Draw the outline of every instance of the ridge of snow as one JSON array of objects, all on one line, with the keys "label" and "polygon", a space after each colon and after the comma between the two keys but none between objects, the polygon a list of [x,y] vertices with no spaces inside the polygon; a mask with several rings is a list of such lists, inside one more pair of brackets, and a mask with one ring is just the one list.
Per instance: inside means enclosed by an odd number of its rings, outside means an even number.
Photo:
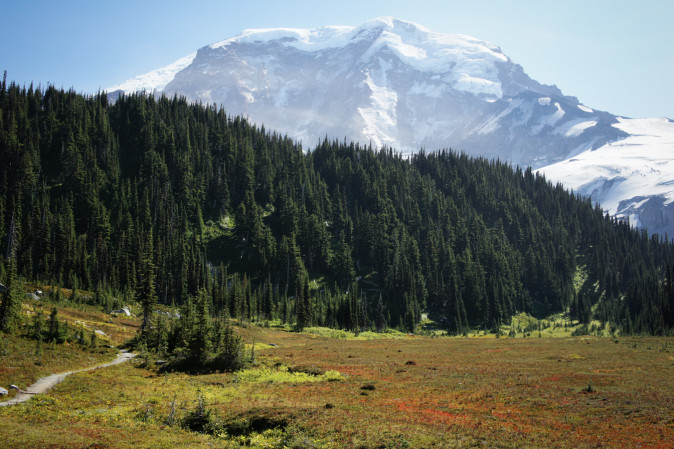
[{"label": "ridge of snow", "polygon": [[[496,64],[510,61],[497,46],[470,36],[459,34],[446,34],[434,32],[418,24],[389,17],[379,17],[360,26],[327,26],[309,29],[286,28],[248,29],[236,36],[206,46],[215,50],[241,44],[275,43],[304,52],[315,53],[334,48],[341,48],[369,39],[374,41],[362,58],[366,59],[384,48],[388,49],[402,61],[420,71],[437,74],[457,90],[484,96],[487,101],[502,97],[502,89]],[[169,65],[114,86],[110,90],[138,91],[143,89],[148,90],[162,91],[176,73],[191,64],[197,54],[193,53]]]},{"label": "ridge of snow", "polygon": [[194,52],[182,58],[173,63],[161,68],[136,77],[114,86],[107,89],[110,93],[120,89],[125,92],[134,92],[146,90],[152,92],[159,92],[163,91],[167,84],[172,81],[176,74],[191,64],[198,53]]},{"label": "ridge of snow", "polygon": [[557,127],[553,132],[556,134],[564,135],[564,137],[576,137],[582,134],[585,130],[595,126],[598,122],[595,120],[578,119],[569,121]]},{"label": "ridge of snow", "polygon": [[577,107],[581,110],[585,112],[592,113],[594,113],[594,110],[588,107],[581,104],[578,104]]},{"label": "ridge of snow", "polygon": [[248,29],[236,36],[208,45],[212,49],[226,47],[233,44],[240,44],[277,41],[302,51],[315,52],[331,48],[343,47],[367,38],[374,33],[379,33],[384,42],[401,51],[405,57],[429,57],[436,51],[448,47],[455,49],[466,55],[473,54],[487,55],[495,60],[506,62],[507,58],[497,46],[467,35],[441,33],[435,32],[416,23],[386,16],[374,19],[359,26],[325,26],[311,29],[291,28]]},{"label": "ridge of snow", "polygon": [[216,49],[228,46],[235,43],[242,44],[247,44],[261,42],[281,41],[284,45],[291,46],[304,51],[320,51],[329,48],[341,47],[347,45],[353,37],[353,33],[354,27],[346,26],[327,26],[323,27],[311,29],[287,28],[251,29],[244,30],[240,35],[208,45],[212,49]]}]

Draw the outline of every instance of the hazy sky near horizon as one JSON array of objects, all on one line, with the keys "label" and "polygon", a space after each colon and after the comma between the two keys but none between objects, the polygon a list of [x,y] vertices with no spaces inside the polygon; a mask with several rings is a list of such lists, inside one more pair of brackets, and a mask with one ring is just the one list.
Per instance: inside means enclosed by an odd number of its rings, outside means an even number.
[{"label": "hazy sky near horizon", "polygon": [[567,95],[577,96],[586,106],[629,117],[674,117],[674,25],[674,3],[670,0],[602,0],[528,1],[464,0],[458,1],[344,0],[337,2],[286,0],[215,1],[207,0],[176,1],[119,0],[112,2],[93,0],[0,0],[0,71],[6,70],[8,79],[22,84],[49,84],[82,92],[95,92],[169,64],[201,47],[236,35],[247,28],[312,28],[328,25],[359,25],[378,16],[391,16],[412,21],[438,32],[466,34],[495,44],[534,79],[545,84],[555,84]]}]

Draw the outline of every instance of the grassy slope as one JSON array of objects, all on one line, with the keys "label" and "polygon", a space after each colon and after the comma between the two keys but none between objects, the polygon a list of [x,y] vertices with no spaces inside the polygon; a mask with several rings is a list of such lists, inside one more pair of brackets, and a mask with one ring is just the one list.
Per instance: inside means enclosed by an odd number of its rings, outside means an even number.
[{"label": "grassy slope", "polygon": [[[7,389],[11,383],[23,389],[36,381],[39,377],[86,367],[113,360],[116,356],[117,350],[110,347],[121,344],[135,334],[140,320],[134,317],[114,317],[94,307],[83,305],[56,304],[44,301],[30,301],[22,305],[24,320],[29,326],[33,316],[41,311],[47,321],[53,307],[57,307],[59,323],[67,325],[71,334],[75,330],[83,329],[87,345],[82,345],[72,342],[60,344],[45,342],[39,351],[36,340],[18,335],[7,335],[0,333],[0,385]],[[96,334],[96,348],[90,347],[90,335],[96,330],[102,331],[105,335]],[[16,394],[11,390],[10,397]]]},{"label": "grassy slope", "polygon": [[[249,344],[255,340],[257,366],[242,374],[217,374],[194,376],[176,373],[160,374],[154,369],[130,364],[71,376],[51,392],[18,407],[0,409],[0,438],[6,447],[65,448],[94,447],[187,447],[207,444],[211,447],[238,447],[240,443],[261,447],[508,447],[669,447],[674,437],[674,377],[674,340],[653,338],[534,338],[520,339],[419,337],[367,340],[340,339],[250,326],[237,329]],[[243,435],[203,435],[165,424],[172,411],[176,422],[194,409],[200,395],[221,424],[259,422],[260,427]],[[311,382],[305,372],[327,372],[331,370],[341,373],[341,381],[328,375]],[[286,422],[285,430],[264,430],[264,423]]]}]

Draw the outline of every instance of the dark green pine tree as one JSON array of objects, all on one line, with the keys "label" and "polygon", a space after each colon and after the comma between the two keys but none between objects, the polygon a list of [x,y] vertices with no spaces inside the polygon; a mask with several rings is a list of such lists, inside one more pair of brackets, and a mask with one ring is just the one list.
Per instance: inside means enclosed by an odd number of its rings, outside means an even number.
[{"label": "dark green pine tree", "polygon": [[272,290],[273,288],[269,277],[267,277],[264,284],[262,288],[261,309],[262,320],[271,320],[273,316],[273,302],[272,298],[273,292]]},{"label": "dark green pine tree", "polygon": [[244,347],[242,339],[234,333],[233,329],[229,323],[220,323],[220,331],[218,335],[218,340],[216,344],[217,348],[217,352],[212,364],[214,370],[225,371],[235,371],[241,369],[244,363],[244,356],[243,358]]},{"label": "dark green pine tree", "polygon": [[303,307],[305,316],[306,326],[310,326],[313,325],[314,315],[314,310],[310,293],[309,282],[308,278],[305,278],[303,285]]},{"label": "dark green pine tree", "polygon": [[55,307],[53,307],[48,321],[48,327],[47,336],[46,340],[51,342],[62,343],[64,339],[63,331],[60,325],[58,318],[58,309]]},{"label": "dark green pine tree", "polygon": [[153,262],[153,255],[152,232],[150,228],[148,239],[146,239],[142,259],[140,263],[141,271],[141,276],[136,293],[136,299],[141,305],[143,313],[143,319],[140,330],[142,336],[146,337],[150,329],[154,312],[156,307],[157,299],[155,283],[155,266]]},{"label": "dark green pine tree", "polygon": [[188,330],[189,335],[188,340],[188,359],[197,368],[203,367],[206,363],[212,346],[211,331],[211,319],[209,311],[209,303],[210,299],[206,290],[202,288],[193,300],[193,307],[188,308],[195,314],[191,322],[191,329]]},{"label": "dark green pine tree", "polygon": [[375,327],[378,332],[383,332],[386,328],[386,318],[384,310],[384,306],[382,298],[382,294],[380,293],[377,304],[375,319]]},{"label": "dark green pine tree", "polygon": [[331,260],[331,271],[339,285],[343,287],[348,287],[350,284],[355,274],[351,252],[351,247],[346,241],[345,233],[340,231],[336,250]]},{"label": "dark green pine tree", "polygon": [[7,278],[7,283],[5,292],[0,297],[0,331],[11,333],[17,328],[20,317],[22,293],[21,283],[17,276],[15,258],[9,260],[9,268]]},{"label": "dark green pine tree", "polygon": [[[295,307],[296,321],[295,328],[297,332],[302,332],[307,325],[309,321],[308,312],[306,307],[307,301],[306,295],[308,295],[308,282],[306,278],[299,280],[299,285],[296,289],[295,300]],[[307,286],[305,289],[305,285]]]}]

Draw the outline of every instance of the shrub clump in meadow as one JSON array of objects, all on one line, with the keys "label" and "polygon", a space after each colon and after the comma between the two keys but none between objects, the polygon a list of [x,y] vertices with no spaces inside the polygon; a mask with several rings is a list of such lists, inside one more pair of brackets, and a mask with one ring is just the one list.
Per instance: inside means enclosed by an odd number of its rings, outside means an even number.
[{"label": "shrub clump in meadow", "polygon": [[236,335],[228,321],[221,317],[214,317],[209,313],[207,292],[203,290],[195,297],[191,297],[183,306],[178,318],[160,316],[152,318],[143,330],[128,345],[137,350],[141,348],[159,357],[165,357],[170,360],[162,366],[161,371],[180,371],[194,373],[223,372],[233,372],[244,368],[247,362],[242,339]]},{"label": "shrub clump in meadow", "polygon": [[254,433],[261,433],[268,430],[275,429],[284,430],[289,422],[288,417],[279,415],[270,414],[266,412],[259,412],[253,411],[237,416],[225,420],[220,417],[217,412],[208,408],[205,403],[203,396],[200,394],[194,409],[188,412],[180,421],[180,426],[188,430],[195,432],[213,435],[228,436],[248,436]]},{"label": "shrub clump in meadow", "polygon": [[302,429],[292,423],[294,416],[283,411],[257,410],[252,410],[226,418],[221,417],[216,411],[208,408],[200,396],[195,408],[187,413],[179,423],[182,428],[195,432],[206,434],[234,442],[241,446],[264,447],[314,447],[313,442]]},{"label": "shrub clump in meadow", "polygon": [[234,436],[249,436],[255,433],[262,433],[269,430],[284,430],[289,425],[290,417],[279,414],[254,410],[235,417],[222,424],[222,429],[227,435]]},{"label": "shrub clump in meadow", "polygon": [[210,434],[214,434],[218,432],[221,425],[217,416],[214,412],[206,408],[203,397],[200,394],[196,407],[185,415],[181,421],[181,425],[182,427],[195,432]]}]

